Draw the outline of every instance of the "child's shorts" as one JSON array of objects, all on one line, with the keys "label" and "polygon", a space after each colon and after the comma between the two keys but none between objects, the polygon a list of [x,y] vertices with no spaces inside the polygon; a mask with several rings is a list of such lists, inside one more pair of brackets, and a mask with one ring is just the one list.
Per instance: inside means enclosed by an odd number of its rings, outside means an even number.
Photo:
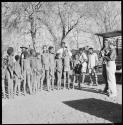
[{"label": "child's shorts", "polygon": [[86,73],[87,67],[87,63],[85,62],[82,64],[81,73]]}]

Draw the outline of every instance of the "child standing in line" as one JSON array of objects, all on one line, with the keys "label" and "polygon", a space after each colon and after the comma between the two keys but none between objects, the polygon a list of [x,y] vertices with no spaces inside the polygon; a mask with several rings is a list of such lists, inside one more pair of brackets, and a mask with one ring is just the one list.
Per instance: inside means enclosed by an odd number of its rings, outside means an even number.
[{"label": "child standing in line", "polygon": [[49,71],[50,77],[52,88],[53,91],[54,89],[54,79],[55,79],[54,75],[55,71],[54,72],[55,68],[55,60],[54,49],[51,45],[49,48],[49,64],[50,62],[49,66],[50,64]]},{"label": "child standing in line", "polygon": [[57,53],[56,56],[56,67],[57,81],[57,89],[60,90],[61,89],[61,85],[62,71],[63,68],[62,63],[61,54],[59,53]]},{"label": "child standing in line", "polygon": [[70,73],[69,75],[70,71],[70,57],[67,49],[66,49],[63,56],[63,65],[64,79],[64,90],[66,87],[66,77],[67,75],[68,83],[68,89],[70,89]]},{"label": "child standing in line", "polygon": [[21,87],[20,89],[21,85],[21,81],[23,80],[23,77],[21,73],[20,60],[20,56],[18,55],[16,55],[15,58],[16,61],[14,65],[14,70],[15,84],[14,91],[14,95],[16,95],[17,89],[18,87],[18,95],[20,95],[20,91]]},{"label": "child standing in line", "polygon": [[13,92],[13,72],[14,62],[13,58],[14,54],[14,50],[13,47],[9,47],[7,51],[8,57],[7,61],[8,59],[7,64],[7,73],[8,87],[8,96],[9,98],[13,98],[14,97]]},{"label": "child standing in line", "polygon": [[37,87],[38,89],[37,84],[36,74],[37,72],[37,63],[36,54],[35,50],[31,49],[30,52],[30,59],[31,73],[32,73],[31,76],[31,82],[32,90],[33,94],[37,92]]},{"label": "child standing in line", "polygon": [[82,66],[81,70],[82,78],[82,84],[80,85],[84,84],[85,76],[87,68],[87,63],[88,59],[86,53],[85,52],[85,48],[81,48],[79,49],[80,55],[79,59],[80,61]]},{"label": "child standing in line", "polygon": [[49,76],[49,66],[50,68],[49,63],[50,65],[49,60],[49,54],[47,48],[47,47],[45,44],[43,47],[43,52],[41,56],[42,63],[44,71],[42,82],[43,82],[43,81],[46,75],[46,80],[48,91],[51,91],[51,88]]},{"label": "child standing in line", "polygon": [[23,67],[24,77],[24,82],[23,86],[24,90],[24,94],[26,95],[26,82],[29,88],[30,94],[32,94],[32,88],[30,78],[31,80],[31,71],[30,62],[29,55],[27,51],[24,51]]},{"label": "child standing in line", "polygon": [[73,67],[74,75],[73,86],[73,90],[74,88],[75,84],[74,86],[76,80],[79,85],[79,76],[81,73],[81,63],[79,59],[79,55],[77,54],[76,53],[75,58],[73,61]]},{"label": "child standing in line", "polygon": [[38,90],[40,90],[41,89],[42,91],[42,85],[44,84],[41,84],[42,74],[44,74],[43,71],[44,71],[42,67],[41,58],[41,57],[40,53],[38,53],[36,54],[37,58],[37,71],[36,75],[37,79],[37,85],[38,83],[37,87],[38,85]]},{"label": "child standing in line", "polygon": [[7,68],[6,62],[4,58],[2,58],[2,90],[3,98],[5,99],[6,98],[5,85],[5,80]]},{"label": "child standing in line", "polygon": [[93,85],[92,75],[93,76],[94,74],[95,78],[95,84],[98,85],[97,76],[95,69],[96,65],[97,67],[98,62],[98,58],[97,54],[93,52],[93,48],[89,48],[88,62],[89,75],[91,80],[91,84],[89,85]]}]

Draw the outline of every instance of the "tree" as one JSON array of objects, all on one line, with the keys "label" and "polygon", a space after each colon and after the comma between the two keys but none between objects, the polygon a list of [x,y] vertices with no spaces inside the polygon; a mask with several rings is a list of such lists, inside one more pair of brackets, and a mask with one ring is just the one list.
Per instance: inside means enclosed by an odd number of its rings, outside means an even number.
[{"label": "tree", "polygon": [[34,50],[35,49],[36,37],[37,30],[40,28],[38,24],[37,17],[39,13],[39,11],[43,5],[43,2],[3,2],[2,5],[2,11],[3,9],[2,17],[3,21],[2,19],[2,24],[3,28],[7,30],[9,32],[13,32],[15,30],[18,32],[29,34],[31,34],[32,41],[33,45]]}]

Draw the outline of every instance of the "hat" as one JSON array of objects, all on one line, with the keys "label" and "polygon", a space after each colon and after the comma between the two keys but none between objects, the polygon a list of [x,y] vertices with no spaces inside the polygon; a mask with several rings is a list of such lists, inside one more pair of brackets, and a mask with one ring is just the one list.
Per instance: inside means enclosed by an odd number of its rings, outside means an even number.
[{"label": "hat", "polygon": [[22,47],[24,46],[20,47],[21,49],[26,48],[24,49],[29,49],[26,47]]}]

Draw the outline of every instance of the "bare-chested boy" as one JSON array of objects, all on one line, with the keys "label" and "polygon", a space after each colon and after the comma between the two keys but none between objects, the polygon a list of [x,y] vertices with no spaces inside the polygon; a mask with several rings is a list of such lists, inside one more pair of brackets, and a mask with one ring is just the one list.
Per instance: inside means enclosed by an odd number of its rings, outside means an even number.
[{"label": "bare-chested boy", "polygon": [[62,61],[60,53],[57,53],[56,56],[56,61],[55,59],[56,63],[56,67],[57,79],[57,86],[58,90],[61,89],[61,84],[62,72],[63,68]]},{"label": "bare-chested boy", "polygon": [[7,63],[7,74],[8,88],[8,96],[9,98],[13,98],[14,97],[13,92],[13,72],[14,62],[13,58],[14,54],[14,50],[13,47],[9,47],[7,51],[8,56],[7,59],[8,60]]},{"label": "bare-chested boy", "polygon": [[36,54],[35,50],[31,49],[30,52],[31,56],[30,54],[30,62],[32,74],[31,78],[32,78],[31,82],[33,94],[37,92],[37,87],[38,89],[37,84],[36,74],[37,72],[37,63]]},{"label": "bare-chested boy", "polygon": [[30,78],[31,80],[31,69],[30,62],[29,55],[27,51],[24,51],[23,67],[24,77],[24,82],[23,86],[24,90],[24,94],[26,95],[26,82],[29,88],[30,94],[32,94],[32,88]]},{"label": "bare-chested boy", "polygon": [[49,54],[47,48],[47,47],[45,44],[43,47],[43,52],[41,56],[42,63],[44,71],[45,71],[43,75],[42,81],[42,83],[45,77],[46,74],[46,78],[48,90],[49,92],[51,89],[51,88],[49,76]]},{"label": "bare-chested boy", "polygon": [[41,89],[42,91],[43,86],[42,85],[44,84],[41,84],[42,77],[44,73],[44,71],[42,67],[41,58],[41,57],[40,53],[36,53],[37,61],[37,71],[36,75],[37,79],[37,83],[38,91]]},{"label": "bare-chested boy", "polygon": [[49,48],[49,65],[50,63],[49,67],[50,65],[49,69],[50,67],[49,71],[50,77],[52,88],[54,91],[54,77],[55,79],[54,75],[55,65],[55,60],[54,49],[51,45]]},{"label": "bare-chested boy", "polygon": [[64,53],[63,60],[63,65],[64,79],[64,90],[66,87],[66,77],[67,75],[68,83],[68,89],[70,89],[70,76],[69,78],[70,74],[70,58],[67,48]]},{"label": "bare-chested boy", "polygon": [[23,80],[23,77],[21,73],[20,60],[20,56],[18,55],[16,55],[15,58],[16,61],[14,65],[14,70],[15,84],[14,90],[14,94],[15,96],[18,88],[18,95],[20,95],[20,93],[21,87],[20,89],[21,85],[21,81]]},{"label": "bare-chested boy", "polygon": [[6,61],[3,57],[2,59],[2,90],[3,98],[5,99],[6,98],[5,85],[5,80],[7,68]]}]

